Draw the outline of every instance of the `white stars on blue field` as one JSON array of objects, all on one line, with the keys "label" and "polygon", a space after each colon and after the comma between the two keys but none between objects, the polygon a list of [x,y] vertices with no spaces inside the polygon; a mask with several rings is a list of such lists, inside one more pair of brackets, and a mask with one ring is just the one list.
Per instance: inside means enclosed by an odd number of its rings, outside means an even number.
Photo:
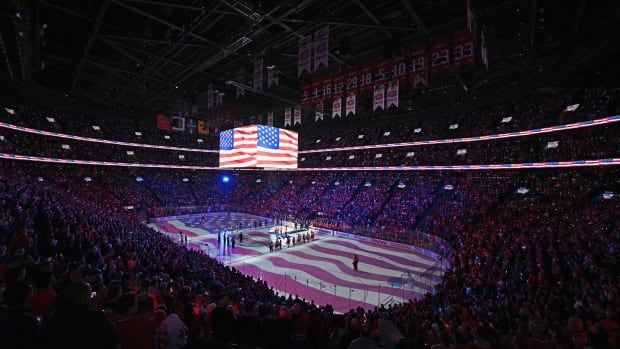
[{"label": "white stars on blue field", "polygon": [[279,149],[279,129],[275,127],[272,127],[260,125],[258,127],[258,146],[270,149]]},{"label": "white stars on blue field", "polygon": [[234,136],[233,129],[229,130],[223,131],[220,134],[220,150],[232,150],[234,146]]}]

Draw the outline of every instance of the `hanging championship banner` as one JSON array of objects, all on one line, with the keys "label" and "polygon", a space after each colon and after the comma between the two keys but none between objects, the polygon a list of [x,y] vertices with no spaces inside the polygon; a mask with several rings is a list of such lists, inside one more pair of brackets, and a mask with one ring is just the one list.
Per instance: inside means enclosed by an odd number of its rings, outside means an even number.
[{"label": "hanging championship banner", "polygon": [[301,76],[304,72],[309,73],[311,72],[312,58],[311,54],[312,48],[312,39],[310,36],[306,36],[299,39],[298,53],[298,76]]},{"label": "hanging championship banner", "polygon": [[397,80],[393,80],[388,83],[388,86],[386,94],[386,102],[387,108],[389,108],[393,106],[397,108],[398,108],[399,102],[399,81]]},{"label": "hanging championship banner", "polygon": [[290,107],[285,109],[284,122],[284,127],[289,126],[291,126],[291,109]]},{"label": "hanging championship banner", "polygon": [[324,118],[324,104],[321,102],[315,106],[315,122],[319,120],[323,120]]},{"label": "hanging championship banner", "polygon": [[277,70],[273,69],[267,69],[268,81],[268,88],[274,87],[279,85],[279,81],[278,74]]},{"label": "hanging championship banner", "polygon": [[216,92],[215,95],[215,106],[217,107],[222,105],[223,103],[223,94],[219,92]]},{"label": "hanging championship banner", "polygon": [[294,125],[301,124],[301,110],[300,106],[296,106],[294,109],[294,121],[293,123]]},{"label": "hanging championship banner", "polygon": [[329,57],[329,26],[325,26],[324,28],[317,30],[314,34],[314,66],[313,71],[318,70],[321,66],[328,67]]},{"label": "hanging championship banner", "polygon": [[241,99],[239,98],[244,97],[245,91],[245,89],[241,86],[236,86],[236,99]]},{"label": "hanging championship banner", "polygon": [[385,87],[384,83],[378,83],[374,85],[373,102],[373,111],[375,111],[379,109],[385,109]]},{"label": "hanging championship banner", "polygon": [[349,92],[346,98],[346,105],[345,116],[347,116],[351,114],[355,115],[356,111],[356,96],[355,92],[351,92],[350,94]]},{"label": "hanging championship banner", "polygon": [[341,116],[342,108],[342,97],[339,95],[335,97],[332,102],[332,119]]},{"label": "hanging championship banner", "polygon": [[412,88],[414,89],[428,86],[428,68],[427,51],[426,46],[420,46],[415,48],[410,51],[409,66],[409,75],[411,83]]},{"label": "hanging championship banner", "polygon": [[215,103],[214,96],[214,88],[212,83],[209,83],[207,89],[207,105],[209,110],[214,108],[214,101]]},{"label": "hanging championship banner", "polygon": [[475,67],[475,63],[474,48],[472,36],[470,32],[464,29],[452,35],[452,59],[453,65],[455,69],[460,69],[464,67]]},{"label": "hanging championship banner", "polygon": [[263,59],[262,57],[257,59],[254,62],[254,75],[253,86],[254,92],[263,90]]},{"label": "hanging championship banner", "polygon": [[268,112],[267,117],[267,123],[269,126],[273,126],[274,118],[274,113],[272,112]]},{"label": "hanging championship banner", "polygon": [[450,36],[444,36],[439,38],[433,39],[431,47],[431,70],[433,75],[437,75],[449,69],[450,63]]}]

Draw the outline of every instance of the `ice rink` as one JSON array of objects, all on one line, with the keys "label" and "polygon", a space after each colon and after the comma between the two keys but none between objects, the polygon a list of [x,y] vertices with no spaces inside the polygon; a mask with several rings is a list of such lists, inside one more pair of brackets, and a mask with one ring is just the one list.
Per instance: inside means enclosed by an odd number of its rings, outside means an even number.
[{"label": "ice rink", "polygon": [[[264,280],[280,294],[298,296],[322,305],[331,304],[337,312],[343,312],[358,306],[368,309],[381,304],[387,305],[421,297],[424,293],[432,291],[433,285],[439,282],[442,272],[441,263],[427,256],[410,251],[349,239],[316,234],[313,241],[289,246],[283,245],[282,249],[269,253],[268,243],[274,228],[273,221],[260,217],[236,213],[210,213],[197,217],[174,219],[148,224],[152,227],[180,241],[182,236],[187,236],[188,248],[200,250],[254,278]],[[226,243],[218,243],[218,232],[223,230],[235,236],[235,247]],[[353,271],[352,260],[355,252],[360,258],[359,271]],[[267,223],[265,227],[253,227],[255,221]],[[243,242],[239,241],[239,233],[243,234]],[[290,225],[286,229],[294,230],[294,226]]]}]

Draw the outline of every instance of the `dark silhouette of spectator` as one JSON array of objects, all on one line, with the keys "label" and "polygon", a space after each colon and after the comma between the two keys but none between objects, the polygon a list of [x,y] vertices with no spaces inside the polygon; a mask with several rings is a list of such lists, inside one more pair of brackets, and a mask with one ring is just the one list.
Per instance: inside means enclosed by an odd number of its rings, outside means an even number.
[{"label": "dark silhouette of spectator", "polygon": [[105,313],[99,310],[94,309],[92,289],[88,283],[79,281],[71,284],[67,288],[57,310],[53,312],[43,324],[41,332],[41,341],[45,346],[59,348],[99,348],[104,349],[117,347],[120,339],[118,330]]},{"label": "dark silhouette of spectator", "polygon": [[0,308],[0,343],[3,348],[14,348],[18,349],[35,348],[35,344],[37,340],[40,327],[40,319],[33,315],[27,307],[28,302],[31,297],[33,291],[31,285],[23,281],[17,281],[8,285],[2,294],[2,299],[4,303],[4,307]]}]

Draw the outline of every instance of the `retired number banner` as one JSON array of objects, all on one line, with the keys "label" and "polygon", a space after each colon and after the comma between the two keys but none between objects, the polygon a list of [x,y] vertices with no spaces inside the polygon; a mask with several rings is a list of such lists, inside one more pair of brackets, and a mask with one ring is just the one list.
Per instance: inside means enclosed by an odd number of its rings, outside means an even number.
[{"label": "retired number banner", "polygon": [[358,87],[359,87],[358,80],[359,73],[357,69],[355,68],[351,68],[347,70],[346,75],[346,79],[345,88],[347,92],[352,91],[357,91]]},{"label": "retired number banner", "polygon": [[410,54],[409,63],[409,74],[412,88],[414,89],[426,87],[428,86],[428,52],[426,46],[420,46],[411,50]]},{"label": "retired number banner", "polygon": [[359,87],[361,91],[367,91],[372,89],[373,87],[373,66],[372,64],[368,64],[364,66],[361,69],[359,76]]},{"label": "retired number banner", "polygon": [[326,99],[331,98],[333,91],[333,80],[331,76],[327,76],[322,79],[323,91],[322,98],[319,98],[321,102]]},{"label": "retired number banner", "polygon": [[471,33],[466,30],[462,30],[457,32],[452,35],[452,60],[454,68],[458,70],[464,67],[475,67],[474,47]]},{"label": "retired number banner", "polygon": [[392,62],[391,67],[391,80],[398,80],[404,82],[407,78],[407,63],[405,57],[400,56],[400,57],[395,58]]},{"label": "retired number banner", "polygon": [[324,90],[323,89],[323,81],[320,79],[316,79],[311,82],[311,95],[310,93],[311,101],[310,99],[311,105],[315,103],[323,97]]},{"label": "retired number banner", "polygon": [[311,86],[310,82],[307,82],[302,84],[302,91],[301,96],[302,94],[301,103],[303,105],[307,105],[311,104]]},{"label": "retired number banner", "polygon": [[345,77],[341,75],[339,75],[332,78],[332,94],[335,95],[341,95],[344,93],[345,89]]},{"label": "retired number banner", "polygon": [[391,71],[388,67],[388,63],[384,61],[380,61],[374,65],[374,79],[373,83],[375,84],[384,82],[391,78]]},{"label": "retired number banner", "polygon": [[442,36],[444,37],[437,38],[433,40],[431,48],[431,67],[433,75],[437,75],[448,70],[450,63],[450,36]]}]

